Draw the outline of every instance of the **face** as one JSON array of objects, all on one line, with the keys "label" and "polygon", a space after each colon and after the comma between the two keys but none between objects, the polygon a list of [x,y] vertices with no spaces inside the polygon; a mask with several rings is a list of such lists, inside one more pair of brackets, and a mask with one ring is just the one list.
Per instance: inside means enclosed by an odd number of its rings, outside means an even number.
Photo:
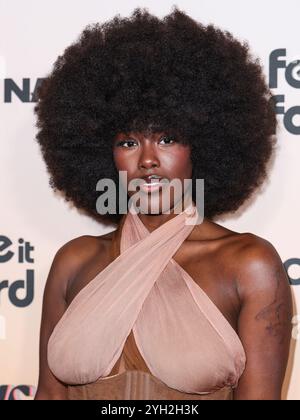
[{"label": "face", "polygon": [[[168,210],[172,210],[182,199],[184,188],[184,180],[192,177],[192,165],[190,157],[190,146],[182,143],[173,135],[168,135],[163,132],[149,134],[137,132],[132,132],[128,134],[118,133],[115,137],[113,143],[113,153],[114,161],[117,171],[126,171],[127,179],[127,184],[123,183],[124,188],[128,189],[129,182],[136,178],[140,179],[148,175],[155,174],[160,176],[170,182],[176,179],[180,182],[182,189],[170,188],[168,181],[165,185],[155,189],[154,185],[143,190],[138,188],[133,191],[128,191],[128,195],[138,194],[141,200],[139,207],[145,209],[144,213],[148,213],[159,214]],[[142,179],[141,183],[148,183],[159,182],[154,180],[151,181]]]}]

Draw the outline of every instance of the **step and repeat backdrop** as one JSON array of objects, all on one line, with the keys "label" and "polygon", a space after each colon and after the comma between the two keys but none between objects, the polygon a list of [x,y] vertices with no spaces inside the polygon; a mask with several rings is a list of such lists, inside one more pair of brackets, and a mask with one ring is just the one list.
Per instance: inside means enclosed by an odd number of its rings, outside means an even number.
[{"label": "step and repeat backdrop", "polygon": [[52,260],[58,248],[71,239],[84,234],[99,235],[111,231],[115,227],[101,225],[78,212],[50,189],[47,172],[35,139],[36,131],[33,110],[35,103],[35,89],[39,82],[50,70],[55,60],[71,42],[75,40],[87,24],[106,21],[118,13],[122,16],[129,16],[135,7],[141,6],[160,17],[170,13],[173,3],[203,24],[212,23],[231,32],[239,39],[248,41],[254,54],[260,58],[270,87],[277,98],[277,115],[279,123],[277,153],[267,182],[258,194],[234,215],[216,220],[220,224],[240,232],[252,232],[270,241],[276,248],[285,266],[292,287],[294,302],[293,334],[289,363],[284,386],[284,399],[300,399],[300,351],[299,347],[300,269],[300,64],[299,29],[300,2],[296,0],[278,1],[268,1],[252,0],[240,2],[236,0],[142,1],[60,0],[45,1],[31,0],[20,1],[14,0],[0,1],[0,249],[0,399],[33,399],[38,381],[38,352],[41,309],[43,290]]}]

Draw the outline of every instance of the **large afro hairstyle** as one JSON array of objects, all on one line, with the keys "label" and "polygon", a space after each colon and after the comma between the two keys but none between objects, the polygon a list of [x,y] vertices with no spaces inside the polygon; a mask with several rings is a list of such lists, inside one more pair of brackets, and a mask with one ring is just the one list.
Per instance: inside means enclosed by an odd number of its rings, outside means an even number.
[{"label": "large afro hairstyle", "polygon": [[[37,91],[37,103],[34,109],[37,119],[37,139],[50,176],[50,186],[79,209],[100,221],[118,223],[123,214],[98,215],[96,208],[96,201],[100,194],[96,189],[97,180],[108,177],[116,182],[118,192],[118,174],[113,159],[112,139],[119,132],[147,131],[176,133],[180,141],[191,146],[193,198],[195,203],[195,179],[204,179],[205,201],[205,217],[212,219],[221,214],[236,211],[265,179],[267,175],[267,164],[275,147],[275,138],[277,123],[273,96],[267,85],[260,60],[251,55],[247,41],[238,41],[230,32],[218,28],[211,24],[206,26],[194,20],[174,5],[172,12],[161,19],[151,14],[144,8],[136,8],[128,19],[117,15],[107,22],[88,25],[79,36],[56,60],[50,73],[43,80]],[[115,204],[118,210],[118,193]]]}]

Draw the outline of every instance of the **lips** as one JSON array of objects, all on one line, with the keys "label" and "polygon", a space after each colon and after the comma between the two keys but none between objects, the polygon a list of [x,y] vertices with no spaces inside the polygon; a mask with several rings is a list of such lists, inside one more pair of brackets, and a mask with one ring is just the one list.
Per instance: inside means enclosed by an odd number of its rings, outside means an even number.
[{"label": "lips", "polygon": [[163,178],[159,176],[159,177],[150,178],[152,177],[150,176],[145,176],[147,177],[142,177],[142,179],[144,179],[147,184],[155,183],[156,182],[161,182],[159,181]]},{"label": "lips", "polygon": [[165,177],[157,176],[151,178],[151,174],[147,176],[141,177],[145,182],[141,185],[140,186],[140,191],[148,193],[151,192],[158,192],[163,190],[161,189],[165,187],[165,186],[168,181]]}]

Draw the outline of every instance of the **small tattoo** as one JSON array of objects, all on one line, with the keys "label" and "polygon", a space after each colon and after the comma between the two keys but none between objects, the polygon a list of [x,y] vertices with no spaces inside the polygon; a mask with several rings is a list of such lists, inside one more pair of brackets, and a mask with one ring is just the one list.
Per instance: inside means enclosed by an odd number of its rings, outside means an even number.
[{"label": "small tattoo", "polygon": [[275,273],[277,283],[274,300],[271,304],[262,309],[254,318],[258,321],[263,321],[267,322],[266,330],[269,335],[273,337],[278,337],[280,340],[280,345],[284,341],[285,333],[285,326],[286,322],[285,318],[286,310],[286,305],[278,300],[279,289],[280,285],[281,277],[279,268]]}]

